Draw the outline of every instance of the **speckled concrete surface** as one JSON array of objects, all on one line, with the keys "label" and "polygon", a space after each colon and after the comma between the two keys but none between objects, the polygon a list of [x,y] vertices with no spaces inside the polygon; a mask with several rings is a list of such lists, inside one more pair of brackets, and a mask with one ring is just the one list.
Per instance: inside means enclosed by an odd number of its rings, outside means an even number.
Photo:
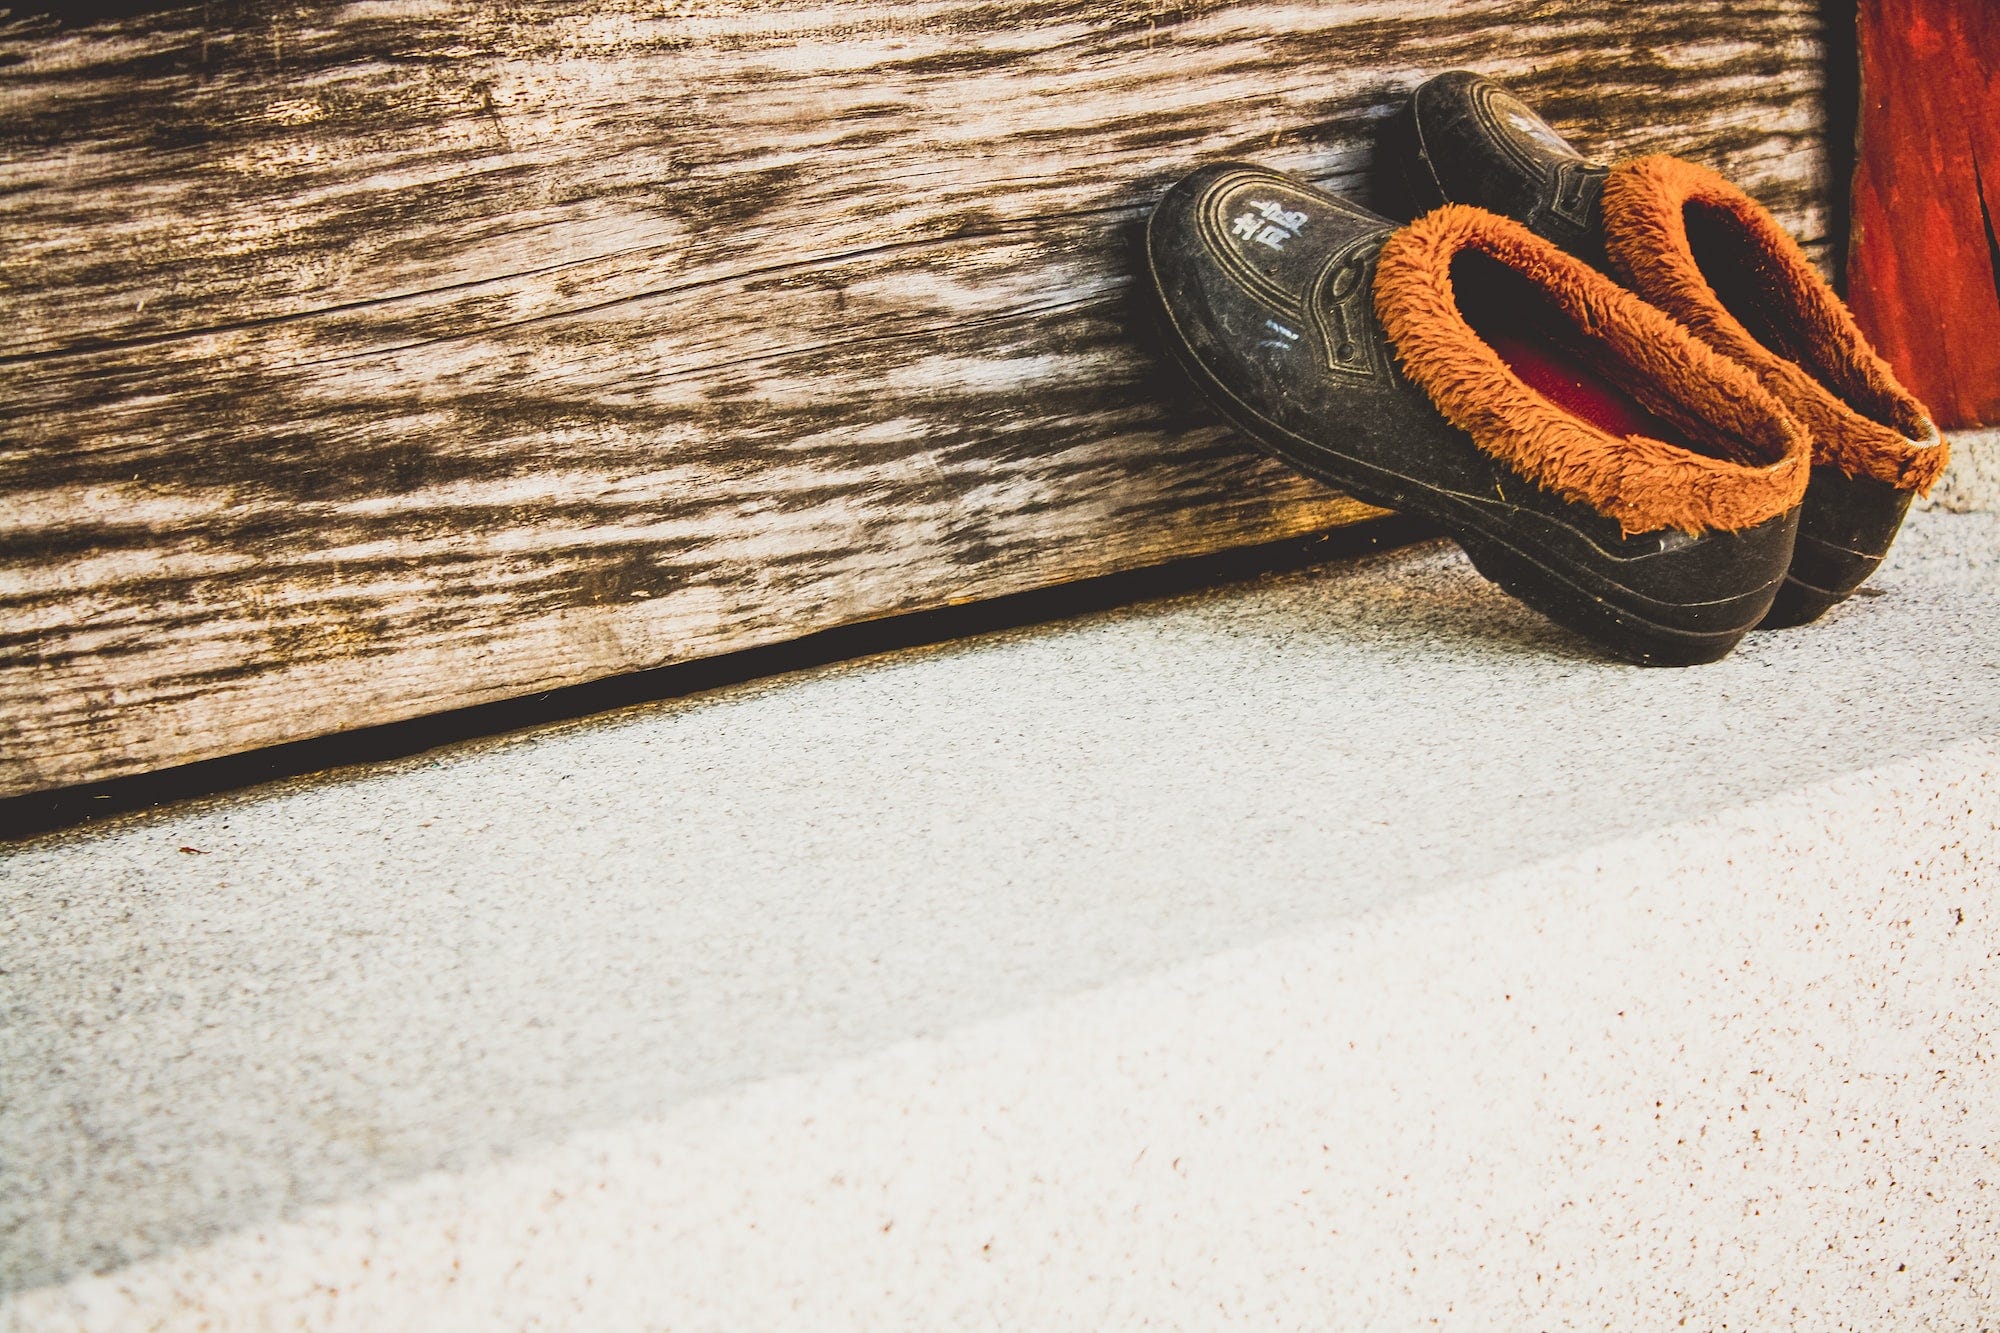
[{"label": "speckled concrete surface", "polygon": [[2000,510],[2000,427],[1951,432],[1952,459],[1947,471],[1924,504],[1959,513]]},{"label": "speckled concrete surface", "polygon": [[1651,672],[1605,663],[1486,586],[1442,546],[689,699],[379,769],[270,789],[14,848],[0,864],[0,1288],[22,1327],[172,1322],[478,1325],[495,1318],[614,1325],[1295,1323],[1436,1316],[1469,1328],[1632,1318],[1873,1325],[1875,1307],[1948,1328],[1996,1321],[1999,939],[1981,884],[1999,881],[1995,738],[2000,736],[2000,516],[1916,515],[1872,596],[1696,672]]}]

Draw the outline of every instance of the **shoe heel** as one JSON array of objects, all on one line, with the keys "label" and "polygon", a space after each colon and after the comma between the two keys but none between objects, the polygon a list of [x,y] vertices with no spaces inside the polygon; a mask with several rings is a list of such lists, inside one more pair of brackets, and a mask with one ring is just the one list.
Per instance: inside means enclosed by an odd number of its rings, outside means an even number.
[{"label": "shoe heel", "polygon": [[1810,623],[1847,598],[1879,568],[1892,545],[1910,505],[1912,494],[1865,478],[1850,478],[1828,467],[1814,468],[1795,550],[1787,579],[1762,627],[1787,628]]},{"label": "shoe heel", "polygon": [[1457,539],[1477,570],[1485,577],[1550,620],[1585,637],[1609,653],[1638,665],[1668,667],[1701,665],[1722,659],[1765,617],[1774,589],[1748,594],[1730,607],[1731,622],[1718,627],[1712,621],[1699,630],[1663,624],[1593,593],[1503,544],[1460,535]]},{"label": "shoe heel", "polygon": [[1812,587],[1787,577],[1759,629],[1781,629],[1801,626],[1817,620],[1833,607],[1846,599],[1849,593],[1829,591]]}]

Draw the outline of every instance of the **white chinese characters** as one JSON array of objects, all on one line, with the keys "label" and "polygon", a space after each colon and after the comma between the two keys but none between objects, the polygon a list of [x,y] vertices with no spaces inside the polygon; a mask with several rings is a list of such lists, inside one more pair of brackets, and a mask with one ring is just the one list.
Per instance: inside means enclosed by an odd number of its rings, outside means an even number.
[{"label": "white chinese characters", "polygon": [[1304,210],[1287,210],[1277,203],[1267,200],[1250,200],[1246,211],[1232,220],[1232,230],[1241,239],[1263,245],[1275,251],[1282,251],[1285,243],[1299,234],[1308,218]]}]

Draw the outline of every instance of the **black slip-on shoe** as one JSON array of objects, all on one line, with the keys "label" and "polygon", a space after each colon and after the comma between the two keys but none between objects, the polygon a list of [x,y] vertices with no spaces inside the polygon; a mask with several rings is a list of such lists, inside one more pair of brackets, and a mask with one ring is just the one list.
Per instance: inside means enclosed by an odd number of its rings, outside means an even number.
[{"label": "black slip-on shoe", "polygon": [[1421,83],[1387,127],[1382,148],[1396,164],[1415,211],[1424,212],[1448,202],[1468,204],[1520,221],[1530,230],[1599,268],[1606,266],[1597,206],[1609,167],[1585,158],[1528,106],[1491,79],[1466,71],[1451,71]]},{"label": "black slip-on shoe", "polygon": [[1725,355],[1750,369],[1812,434],[1814,463],[1792,565],[1765,626],[1806,623],[1847,597],[1885,558],[1914,495],[1928,491],[1948,462],[1948,447],[1925,410],[1868,344],[1846,307],[1770,212],[1710,170],[1660,154],[1606,167],[1588,161],[1517,98],[1484,77],[1456,70],[1421,84],[1391,126],[1388,148],[1400,161],[1408,188],[1419,200],[1470,203],[1513,217],[1557,245],[1611,273]]},{"label": "black slip-on shoe", "polygon": [[1404,228],[1293,178],[1251,165],[1223,164],[1203,168],[1170,189],[1149,220],[1146,250],[1171,352],[1221,413],[1271,454],[1366,502],[1427,517],[1452,534],[1483,574],[1554,621],[1633,662],[1677,666],[1717,660],[1765,615],[1790,560],[1809,447],[1803,429],[1749,376],[1608,279],[1504,218],[1472,208],[1445,207]]}]

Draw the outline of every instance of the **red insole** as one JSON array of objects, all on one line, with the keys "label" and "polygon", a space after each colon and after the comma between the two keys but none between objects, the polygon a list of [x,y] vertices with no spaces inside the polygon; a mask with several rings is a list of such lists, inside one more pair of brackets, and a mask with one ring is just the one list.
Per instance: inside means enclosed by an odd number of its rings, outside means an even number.
[{"label": "red insole", "polygon": [[1656,415],[1552,341],[1498,329],[1478,329],[1479,334],[1525,384],[1569,414],[1582,419],[1613,436],[1646,435],[1687,448],[1694,447],[1678,428]]}]

